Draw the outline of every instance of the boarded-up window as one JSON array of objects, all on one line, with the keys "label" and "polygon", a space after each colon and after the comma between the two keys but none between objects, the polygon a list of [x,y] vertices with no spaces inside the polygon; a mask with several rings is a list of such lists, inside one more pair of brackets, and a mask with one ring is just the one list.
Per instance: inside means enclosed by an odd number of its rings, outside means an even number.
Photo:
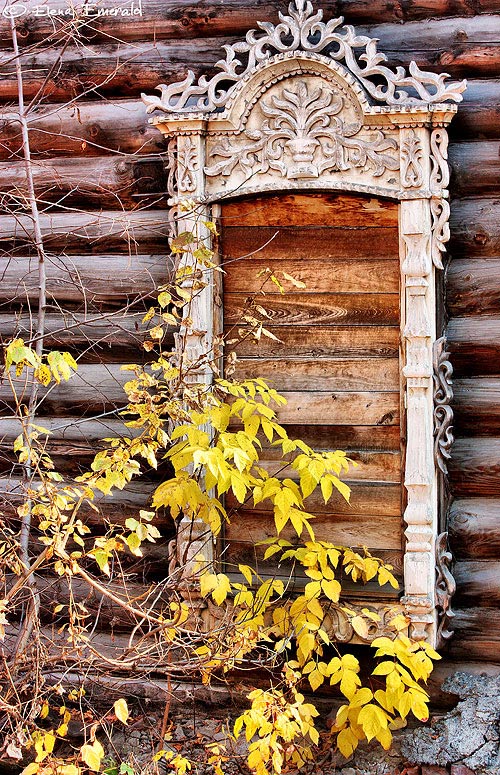
[{"label": "boarded-up window", "polygon": [[[288,404],[277,412],[291,438],[302,438],[316,450],[345,449],[359,465],[349,471],[348,480],[352,487],[351,505],[335,495],[326,507],[320,493],[313,493],[306,502],[307,509],[318,516],[313,525],[318,538],[357,547],[366,546],[378,556],[393,563],[399,576],[401,572],[403,537],[402,518],[400,375],[399,352],[400,324],[400,274],[397,203],[360,195],[315,194],[256,196],[221,205],[221,254],[224,271],[223,313],[226,334],[240,321],[243,308],[254,295],[269,317],[262,316],[265,327],[282,342],[262,336],[258,343],[249,338],[237,345],[237,378],[262,377],[287,398]],[[262,562],[263,549],[257,542],[275,534],[272,511],[262,504],[256,509],[242,507],[227,529],[222,553],[229,570],[234,563],[246,562],[268,572],[277,570]],[[265,296],[259,295],[268,268],[280,278],[285,271],[307,286],[300,289],[287,282],[285,296],[271,280],[264,284]],[[264,440],[263,464],[271,473],[288,476],[291,470],[282,470],[278,450]],[[372,589],[356,587],[356,596],[370,595]],[[228,505],[237,506],[228,496]]]}]

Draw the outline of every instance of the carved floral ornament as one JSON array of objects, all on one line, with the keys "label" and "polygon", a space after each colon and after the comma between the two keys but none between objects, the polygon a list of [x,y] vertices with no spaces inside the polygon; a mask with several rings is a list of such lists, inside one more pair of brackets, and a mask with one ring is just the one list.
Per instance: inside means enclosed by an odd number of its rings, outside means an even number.
[{"label": "carved floral ornament", "polygon": [[[279,24],[261,23],[241,41],[225,46],[225,57],[215,64],[216,75],[196,79],[191,70],[182,82],[158,86],[159,96],[142,96],[149,112],[161,113],[149,120],[168,138],[166,158],[173,231],[177,226],[178,201],[186,198],[196,202],[198,215],[228,197],[266,191],[353,191],[385,197],[400,202],[402,293],[402,329],[407,441],[404,485],[407,493],[403,596],[399,605],[410,616],[412,635],[437,643],[439,626],[436,600],[437,479],[444,472],[451,442],[451,409],[436,392],[438,406],[434,412],[433,378],[433,349],[436,338],[435,281],[449,237],[447,125],[452,120],[467,84],[450,82],[447,75],[421,71],[413,61],[407,70],[389,67],[375,40],[359,34],[341,18],[324,22],[322,11],[314,11],[310,0],[291,0],[287,14],[279,14]],[[197,298],[197,308],[184,328],[183,338],[194,352],[208,345],[219,317],[214,283]],[[190,215],[183,213],[181,229],[190,229]]]}]

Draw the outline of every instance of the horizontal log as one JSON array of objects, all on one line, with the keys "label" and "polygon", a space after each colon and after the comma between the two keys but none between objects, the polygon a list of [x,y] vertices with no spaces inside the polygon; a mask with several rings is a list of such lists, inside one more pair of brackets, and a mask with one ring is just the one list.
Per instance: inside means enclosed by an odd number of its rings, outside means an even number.
[{"label": "horizontal log", "polygon": [[448,655],[452,658],[471,660],[483,660],[487,662],[498,662],[500,646],[500,612],[494,608],[481,608],[475,607],[470,609],[464,608],[455,610],[455,615],[450,625],[455,634],[450,642]]},{"label": "horizontal log", "polygon": [[256,358],[238,360],[236,364],[235,377],[239,379],[248,379],[258,377],[265,379],[279,391],[357,391],[392,391],[399,390],[400,379],[398,359],[375,358],[342,360],[338,359],[305,360],[284,358],[268,360]]},{"label": "horizontal log", "polygon": [[[140,14],[128,15],[126,11],[134,9],[134,3],[126,4],[119,0],[106,4],[107,15],[82,17],[78,26],[79,34],[86,40],[122,40],[126,41],[161,40],[174,40],[190,37],[227,35],[236,37],[243,35],[259,21],[276,23],[279,11],[283,11],[282,0],[225,0],[222,10],[210,0],[170,0],[167,5],[160,0],[141,0]],[[344,16],[348,21],[357,23],[396,22],[451,16],[465,16],[498,11],[496,0],[480,0],[472,6],[464,0],[411,0],[403,5],[395,4],[388,8],[384,0],[340,0],[335,7],[333,13]],[[51,15],[38,0],[28,0],[24,4],[30,10],[17,19],[18,34],[21,45],[26,46],[41,41],[61,39],[72,20],[66,0],[50,0]],[[10,29],[5,18],[0,19],[0,46],[10,48]],[[71,8],[81,9],[81,2],[76,2]],[[327,12],[324,18],[331,18],[332,12]]]},{"label": "horizontal log", "polygon": [[[85,502],[80,509],[79,514],[84,522],[99,532],[109,523],[114,525],[123,526],[127,518],[137,516],[140,509],[146,509],[150,507],[151,498],[157,485],[145,479],[141,479],[128,484],[124,490],[115,492],[113,496],[107,496],[97,493],[93,503],[100,509],[98,513]],[[0,502],[4,516],[16,526],[19,521],[16,510],[18,506],[26,500],[26,488],[20,477],[12,476],[0,479]],[[171,516],[160,510],[155,517],[154,523],[167,537],[173,533],[174,527]],[[35,481],[33,487],[37,488]],[[33,496],[34,502],[37,496]]]},{"label": "horizontal log", "polygon": [[475,498],[455,499],[451,505],[448,520],[448,525],[450,544],[454,555],[460,559],[490,559],[494,560],[500,558],[500,531],[498,521],[500,502],[497,498],[486,498]]},{"label": "horizontal log", "polygon": [[451,204],[450,226],[451,234],[449,245],[449,251],[453,258],[465,256],[470,257],[494,257],[500,255],[500,199],[491,199],[472,198],[460,200],[454,200]]},{"label": "horizontal log", "polygon": [[453,572],[457,585],[457,590],[455,600],[457,606],[465,608],[476,606],[483,608],[500,606],[500,560],[483,560],[479,561],[467,560],[461,560],[455,564]]},{"label": "horizontal log", "polygon": [[[131,212],[103,211],[98,213],[87,212],[43,213],[40,217],[40,224],[45,247],[48,252],[88,253],[101,254],[105,252],[132,255],[158,250],[167,251],[169,229],[167,212],[161,211],[135,211]],[[0,249],[11,251],[13,247],[17,249],[17,253],[26,254],[26,245],[33,246],[33,221],[28,215],[0,215]]]},{"label": "horizontal log", "polygon": [[454,382],[454,389],[455,427],[457,434],[496,436],[500,435],[500,379],[490,378],[472,378],[468,379],[459,379]]},{"label": "horizontal log", "polygon": [[468,497],[477,496],[500,497],[500,438],[466,438],[456,440],[452,449],[452,457],[449,464],[450,479],[453,492],[456,497]]},{"label": "horizontal log", "polygon": [[[205,31],[201,38],[179,42],[175,38],[165,41],[152,38],[150,33],[142,43],[127,43],[85,44],[85,58],[81,57],[81,47],[69,45],[60,53],[55,46],[41,51],[36,47],[21,55],[25,98],[31,99],[39,94],[42,87],[44,97],[54,102],[63,102],[89,91],[107,97],[113,96],[118,93],[124,96],[138,96],[141,90],[151,92],[160,83],[180,81],[185,78],[188,67],[198,76],[212,71],[214,64],[223,56],[222,45],[234,42],[231,38],[209,38]],[[497,17],[484,14],[470,18],[442,19],[402,24],[380,24],[375,27],[360,27],[357,32],[380,38],[380,50],[386,53],[390,67],[406,65],[413,59],[422,68],[440,72],[445,68],[455,79],[466,75],[480,77],[497,76],[500,59],[500,47],[497,41]],[[0,58],[0,99],[7,101],[16,98],[16,83],[11,54],[2,54]],[[52,71],[52,75],[46,84],[47,74]]]},{"label": "horizontal log", "polygon": [[398,204],[381,198],[368,197],[364,195],[329,192],[325,193],[259,195],[223,204],[220,222],[223,234],[226,226],[251,227],[259,226],[270,227],[288,227],[299,226],[302,233],[306,233],[304,227],[324,227],[325,221],[330,228],[365,227],[372,229],[378,227],[385,228],[398,226]]},{"label": "horizontal log", "polygon": [[[66,303],[113,307],[150,297],[157,287],[169,281],[173,271],[172,262],[164,253],[159,255],[136,255],[132,249],[129,255],[128,247],[124,241],[124,255],[48,255],[45,266],[48,303],[57,302],[58,308]],[[2,268],[2,281],[0,285],[0,299],[4,304],[9,303],[18,305],[29,301],[31,306],[36,305],[38,298],[38,260],[33,257],[11,255]]]},{"label": "horizontal log", "polygon": [[451,178],[450,187],[455,197],[461,196],[466,197],[489,194],[494,196],[498,190],[498,180],[500,176],[500,143],[497,139],[488,141],[483,141],[456,143],[452,143],[449,148],[449,162],[451,170]]},{"label": "horizontal log", "polygon": [[[464,315],[489,316],[497,314],[500,308],[500,258],[474,259],[463,258],[465,259],[453,259],[450,263],[447,273],[447,305],[450,316],[455,317]],[[476,317],[477,324],[480,318]]]},{"label": "horizontal log", "polygon": [[[69,312],[64,314],[47,314],[45,318],[44,335],[43,343],[46,349],[63,349],[72,352],[80,364],[97,362],[98,363],[136,363],[144,361],[146,355],[142,347],[146,335],[147,327],[141,323],[145,312],[108,313],[104,312],[96,315]],[[0,333],[4,342],[19,336],[28,344],[32,343],[36,328],[36,323],[33,317],[28,315],[0,314]],[[161,344],[165,350],[174,347],[173,331],[168,331]]]},{"label": "horizontal log", "polygon": [[[358,259],[359,249],[357,242],[358,230],[355,237],[350,230],[351,256],[349,260],[341,260],[329,259],[326,255],[319,259],[313,259],[309,256],[299,259],[251,259],[243,261],[230,259],[222,264],[225,272],[224,287],[225,292],[242,293],[248,294],[262,290],[266,296],[280,294],[280,289],[269,279],[265,282],[267,269],[271,269],[273,273],[280,281],[285,289],[285,299],[292,299],[300,290],[283,276],[284,271],[296,280],[305,284],[308,293],[399,293],[400,266],[398,260]],[[331,230],[329,243],[335,243],[337,237],[336,230]],[[306,252],[310,244],[315,244],[306,237],[306,247],[302,250]],[[356,257],[352,256],[353,250],[352,240],[356,241]]]},{"label": "horizontal log", "polygon": [[[163,161],[158,158],[141,157],[134,159],[118,156],[87,159],[85,158],[37,160],[31,165],[35,189],[40,204],[59,203],[65,210],[69,207],[132,210],[138,205],[143,206],[166,208],[166,176]],[[27,185],[24,162],[0,162],[0,188],[4,204],[8,204],[10,195],[14,201],[19,201],[20,196],[27,197]]]},{"label": "horizontal log", "polygon": [[[60,105],[54,104],[39,108],[30,115],[30,144],[33,158],[63,156],[69,155],[87,157],[112,153],[127,154],[152,154],[165,152],[166,148],[164,140],[160,132],[148,123],[143,105],[138,99],[117,99],[115,94],[112,101],[91,101],[79,99],[77,103]],[[500,80],[470,80],[458,113],[451,125],[450,134],[451,141],[462,141],[467,138],[498,138],[498,127],[500,123]],[[22,139],[19,121],[12,109],[4,108],[0,113],[0,128],[2,135],[0,146],[0,159],[22,159]]]},{"label": "horizontal log", "polygon": [[[399,452],[384,453],[380,452],[362,452],[349,453],[349,458],[355,462],[356,466],[350,465],[348,473],[343,473],[343,478],[348,478],[350,482],[366,481],[364,482],[383,482],[399,484],[401,480],[401,458]],[[259,460],[259,465],[263,468],[272,476],[276,476],[281,479],[287,477],[293,479],[299,478],[296,471],[283,460],[279,448],[262,450]]]},{"label": "horizontal log", "polygon": [[[288,436],[293,439],[301,439],[315,450],[329,450],[337,448],[343,450],[347,450],[352,458],[351,452],[388,451],[400,453],[400,429],[396,425],[366,426],[332,425],[312,425],[288,424],[287,429]],[[262,443],[267,455],[270,444],[264,437]]]},{"label": "horizontal log", "polygon": [[[138,99],[122,100],[113,99],[113,102],[85,101],[61,105],[52,104],[39,108],[29,116],[30,144],[33,158],[62,156],[89,157],[111,153],[126,154],[152,154],[165,152],[166,148],[161,133],[147,122],[144,105]],[[0,146],[0,159],[22,160],[22,136],[18,118],[11,108],[4,108],[0,113],[0,129],[3,137]]]},{"label": "horizontal log", "polygon": [[[349,482],[349,475],[345,474],[342,478],[352,487],[349,502],[334,490],[332,498],[325,504],[322,494],[316,490],[304,501],[305,508],[312,513],[319,515],[329,515],[334,530],[336,517],[349,515],[356,524],[361,521],[357,517],[369,516],[370,519],[379,515],[394,518],[394,522],[401,521],[401,484],[354,482]],[[261,516],[273,512],[273,506],[269,500],[265,500],[254,509],[248,510],[248,506],[240,504],[230,490],[226,497],[226,505],[231,511],[238,510],[238,515],[244,510],[247,517],[255,512],[259,513],[253,520],[254,529],[258,529]],[[237,520],[233,520],[233,530],[235,530]],[[363,545],[362,541],[354,545]]]},{"label": "horizontal log", "polygon": [[[362,517],[348,514],[332,514],[321,514],[311,523],[317,539],[331,542],[335,544],[354,547],[363,545],[373,549],[402,550],[402,517],[389,515],[382,513],[375,515],[366,514]],[[242,510],[231,521],[225,531],[225,538],[229,545],[225,559],[230,563],[232,550],[237,557],[239,544],[254,548],[259,542],[276,535],[276,527],[271,514],[253,509],[246,511]],[[296,533],[289,522],[282,531],[280,537],[290,540],[296,540]],[[230,547],[234,544],[234,550]],[[335,505],[339,503],[338,498]]]},{"label": "horizontal log", "polygon": [[[314,327],[331,324],[358,325],[397,325],[399,321],[399,294],[347,293],[314,293],[303,291],[292,296],[270,295],[257,300],[267,314],[258,313],[265,327],[296,326],[306,327],[308,332],[305,336],[314,339]],[[248,294],[227,292],[224,295],[224,318],[227,325],[237,325],[243,320],[243,314],[250,310]]]},{"label": "horizontal log", "polygon": [[447,327],[446,334],[447,348],[450,352],[455,376],[470,376],[494,374],[498,374],[500,370],[500,318],[487,316],[477,317],[452,318]]},{"label": "horizontal log", "polygon": [[[235,225],[233,219],[226,217],[221,230],[222,256],[228,282],[238,282],[238,273],[255,266],[254,278],[259,268],[266,268],[267,262],[272,261],[271,270],[278,272],[284,269],[294,276],[299,272],[305,273],[298,278],[308,283],[309,274],[314,268],[313,260],[327,260],[332,268],[330,277],[342,283],[342,276],[347,268],[343,259],[351,262],[353,258],[353,227],[339,225],[335,226],[241,226]],[[378,263],[391,281],[392,277],[392,266],[388,261],[398,261],[399,255],[398,231],[395,226],[376,226],[364,225],[355,227],[355,260],[353,272],[370,271],[371,262]],[[280,265],[280,260],[290,268]],[[240,260],[247,255],[248,261]]]},{"label": "horizontal log", "polygon": [[282,395],[287,399],[287,405],[278,408],[276,412],[279,422],[286,425],[291,424],[304,423],[324,425],[326,417],[331,425],[399,425],[399,393],[341,392],[332,394],[328,393],[313,392],[307,393],[282,391]]},{"label": "horizontal log", "polygon": [[[304,328],[266,325],[265,327],[281,341],[276,341],[263,336],[258,342],[249,337],[231,347],[239,357],[277,357],[285,355],[299,357],[319,358],[324,357],[395,356],[399,353],[400,326],[314,326],[314,337],[304,337]],[[234,331],[226,327],[228,338],[234,337]]]}]

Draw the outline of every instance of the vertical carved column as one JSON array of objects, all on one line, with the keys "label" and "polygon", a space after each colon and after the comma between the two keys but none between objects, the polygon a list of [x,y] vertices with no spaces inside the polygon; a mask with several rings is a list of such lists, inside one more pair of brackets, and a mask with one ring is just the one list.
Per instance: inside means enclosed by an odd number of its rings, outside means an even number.
[{"label": "vertical carved column", "polygon": [[[190,267],[191,272],[184,277],[183,286],[193,292],[190,303],[184,308],[183,319],[175,339],[180,364],[185,373],[185,382],[195,385],[203,384],[210,385],[213,379],[213,372],[210,363],[213,357],[214,324],[217,314],[213,272],[208,272],[191,253],[184,253],[179,269]],[[178,210],[177,232],[192,231],[207,245],[211,247],[211,233],[203,223],[211,219],[208,206],[204,204],[205,180],[203,171],[205,162],[205,139],[202,127],[199,132],[177,136],[176,159],[176,196],[170,203],[177,206],[184,201],[191,201],[192,207],[182,213]],[[178,525],[175,556],[177,571],[184,582],[181,587],[186,598],[194,608],[203,608],[204,604],[198,597],[196,590],[188,581],[195,575],[198,562],[197,558],[202,554],[208,564],[213,563],[213,540],[211,532],[204,522],[182,517]],[[196,288],[199,282],[205,283],[204,287]]]},{"label": "vertical carved column", "polygon": [[413,638],[435,640],[434,586],[435,580],[435,539],[437,523],[437,504],[433,452],[433,355],[432,344],[435,338],[434,293],[434,279],[431,252],[431,217],[428,199],[410,199],[401,202],[401,232],[404,254],[402,273],[404,285],[404,365],[407,435],[406,463],[404,483],[407,491],[407,505],[404,516],[407,527],[405,533],[407,540],[404,565],[405,595],[403,602],[411,619],[410,630]]}]

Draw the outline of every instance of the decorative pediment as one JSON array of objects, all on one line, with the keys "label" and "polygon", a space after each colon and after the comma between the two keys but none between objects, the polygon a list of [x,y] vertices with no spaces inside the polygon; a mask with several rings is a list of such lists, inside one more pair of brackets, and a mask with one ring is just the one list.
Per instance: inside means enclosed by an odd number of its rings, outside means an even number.
[{"label": "decorative pediment", "polygon": [[449,101],[460,102],[467,82],[447,83],[448,73],[437,74],[420,70],[415,61],[409,64],[409,75],[402,66],[391,70],[385,63],[388,58],[377,50],[377,40],[358,34],[351,25],[343,25],[343,16],[323,23],[323,10],[314,11],[312,3],[308,0],[291,0],[287,15],[279,13],[280,24],[258,22],[259,30],[250,30],[244,40],[231,45],[225,45],[226,57],[218,61],[214,67],[219,71],[211,79],[203,75],[197,82],[193,72],[189,70],[185,80],[169,85],[162,84],[158,86],[161,96],[143,96],[149,113],[157,109],[171,114],[208,113],[227,109],[237,85],[244,80],[259,66],[277,55],[286,56],[296,52],[305,52],[322,55],[339,64],[354,77],[371,101],[376,105],[395,106],[419,106]]}]

